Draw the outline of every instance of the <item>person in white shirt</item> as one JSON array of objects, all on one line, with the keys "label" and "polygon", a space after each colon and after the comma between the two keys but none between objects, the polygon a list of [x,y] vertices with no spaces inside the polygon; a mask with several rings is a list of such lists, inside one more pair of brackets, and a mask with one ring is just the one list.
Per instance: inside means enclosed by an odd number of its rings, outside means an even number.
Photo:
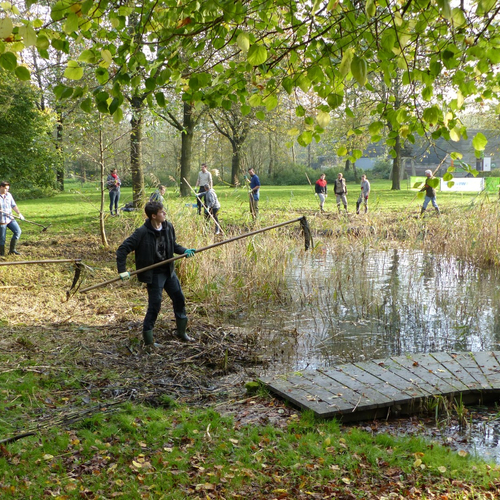
[{"label": "person in white shirt", "polygon": [[[211,173],[209,172],[205,163],[201,164],[201,170],[198,175],[198,178],[196,183],[196,187],[200,187],[199,188],[198,194],[205,192],[205,185],[213,186],[212,177]],[[197,199],[197,203],[198,215],[202,214],[201,213],[201,202],[199,196]]]},{"label": "person in white shirt", "polygon": [[368,209],[368,200],[370,192],[370,183],[367,179],[366,175],[364,173],[361,177],[361,190],[360,195],[356,204],[356,213],[359,214],[359,209],[361,204],[364,204],[365,208],[364,212],[367,213]]},{"label": "person in white shirt", "polygon": [[16,212],[20,220],[24,220],[24,216],[20,212],[12,196],[9,191],[10,187],[10,183],[6,181],[2,181],[0,184],[0,256],[4,256],[5,254],[6,230],[9,229],[13,234],[10,244],[9,254],[21,255],[16,249],[16,245],[20,237],[22,230],[12,214],[13,211]]}]

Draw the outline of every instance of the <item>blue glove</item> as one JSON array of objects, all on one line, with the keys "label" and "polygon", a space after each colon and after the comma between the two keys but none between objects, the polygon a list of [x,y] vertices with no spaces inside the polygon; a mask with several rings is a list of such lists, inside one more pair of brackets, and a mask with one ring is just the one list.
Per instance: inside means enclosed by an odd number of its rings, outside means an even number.
[{"label": "blue glove", "polygon": [[184,252],[184,255],[188,256],[187,257],[187,258],[192,257],[195,255],[196,250],[194,249],[188,249]]}]

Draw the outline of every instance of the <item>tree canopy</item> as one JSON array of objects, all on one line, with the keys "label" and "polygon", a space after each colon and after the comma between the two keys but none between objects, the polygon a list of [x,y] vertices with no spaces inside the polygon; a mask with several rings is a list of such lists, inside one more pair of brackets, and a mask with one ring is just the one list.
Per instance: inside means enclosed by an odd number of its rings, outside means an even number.
[{"label": "tree canopy", "polygon": [[42,111],[37,108],[38,95],[34,88],[27,82],[20,83],[10,74],[0,69],[0,178],[15,183],[19,187],[30,189],[35,186],[44,187],[53,187],[55,167],[59,159],[51,138],[53,127],[53,117],[47,112]]},{"label": "tree canopy", "polygon": [[[411,98],[401,102],[388,91],[375,107],[365,130],[375,142],[386,136],[389,145],[394,146],[400,137],[413,143],[416,134],[456,140],[466,136],[466,129],[459,119],[460,112],[469,100],[482,105],[496,101],[498,82],[497,66],[500,61],[499,5],[493,0],[479,0],[453,7],[449,0],[342,0],[289,2],[284,0],[158,1],[89,1],[59,0],[50,7],[50,14],[39,2],[28,0],[30,12],[22,13],[13,5],[3,1],[0,22],[0,66],[15,73],[21,79],[29,79],[29,69],[20,63],[20,53],[27,47],[35,47],[42,57],[49,58],[49,49],[66,55],[65,81],[54,89],[60,99],[82,98],[82,109],[89,111],[95,106],[102,113],[110,113],[118,121],[122,119],[124,100],[140,99],[150,106],[165,107],[171,90],[182,95],[185,102],[230,110],[236,104],[244,117],[256,107],[258,120],[277,106],[280,92],[297,95],[296,113],[305,122],[297,138],[302,146],[319,139],[330,119],[332,109],[354,116],[351,101],[346,97],[346,88],[355,86],[365,93],[380,94],[380,85],[391,88],[395,80],[410,92]],[[300,105],[300,95],[313,92],[320,99],[312,111]],[[96,85],[79,84],[88,69],[94,72]],[[483,140],[474,143],[478,156],[484,148]]]}]

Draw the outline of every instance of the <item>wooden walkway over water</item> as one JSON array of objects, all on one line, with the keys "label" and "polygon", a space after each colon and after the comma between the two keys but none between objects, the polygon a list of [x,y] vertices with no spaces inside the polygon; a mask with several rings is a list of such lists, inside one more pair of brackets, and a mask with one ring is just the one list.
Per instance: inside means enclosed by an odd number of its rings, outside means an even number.
[{"label": "wooden walkway over water", "polygon": [[344,422],[419,413],[433,407],[430,403],[441,397],[461,401],[465,404],[472,404],[500,399],[500,351],[466,353],[449,353],[441,352],[392,357],[386,359],[347,364],[325,369],[308,370],[270,377],[263,376],[259,379],[269,390],[303,409],[311,409],[318,417],[325,418],[337,417]]}]

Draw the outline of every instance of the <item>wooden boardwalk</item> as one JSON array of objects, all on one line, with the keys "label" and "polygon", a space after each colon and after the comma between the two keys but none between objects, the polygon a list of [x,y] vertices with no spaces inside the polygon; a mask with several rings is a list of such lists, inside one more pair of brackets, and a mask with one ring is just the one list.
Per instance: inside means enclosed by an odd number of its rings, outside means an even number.
[{"label": "wooden boardwalk", "polygon": [[472,404],[500,399],[500,351],[467,353],[441,352],[392,357],[386,359],[347,364],[325,369],[307,370],[269,377],[265,376],[258,378],[269,390],[303,409],[311,409],[318,417],[325,418],[337,417],[344,422],[418,413],[429,410],[440,397]]}]

